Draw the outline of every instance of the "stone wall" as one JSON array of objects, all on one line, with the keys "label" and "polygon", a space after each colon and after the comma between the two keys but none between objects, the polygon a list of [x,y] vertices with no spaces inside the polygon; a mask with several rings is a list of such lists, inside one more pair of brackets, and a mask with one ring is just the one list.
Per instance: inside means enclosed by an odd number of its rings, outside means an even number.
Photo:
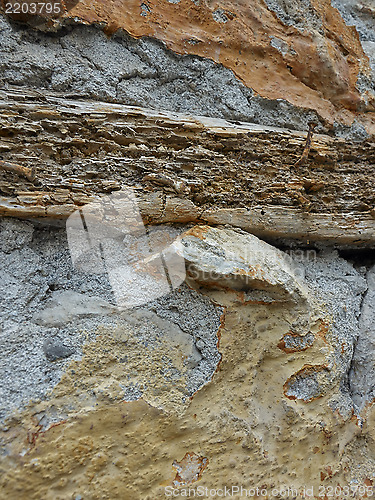
[{"label": "stone wall", "polygon": [[306,129],[309,119],[320,121],[320,130],[330,131],[337,135],[360,140],[375,133],[374,108],[373,49],[375,25],[373,9],[365,1],[358,6],[349,2],[330,5],[328,0],[299,2],[257,1],[250,7],[244,2],[194,2],[190,0],[175,2],[162,1],[128,2],[126,9],[116,2],[89,1],[81,0],[66,10],[65,3],[60,6],[62,15],[53,20],[44,20],[39,16],[21,16],[24,22],[37,26],[37,32],[2,16],[0,47],[2,84],[26,85],[128,104],[252,122],[301,130]]},{"label": "stone wall", "polygon": [[[1,396],[0,400],[1,498],[46,500],[143,499],[196,496],[214,498],[230,492],[232,498],[370,498],[375,477],[374,439],[375,201],[373,186],[375,142],[374,77],[375,12],[370,1],[257,1],[159,0],[111,2],[62,2],[58,15],[4,15],[0,15],[0,284]],[[311,122],[318,124],[309,147],[305,135]]]}]

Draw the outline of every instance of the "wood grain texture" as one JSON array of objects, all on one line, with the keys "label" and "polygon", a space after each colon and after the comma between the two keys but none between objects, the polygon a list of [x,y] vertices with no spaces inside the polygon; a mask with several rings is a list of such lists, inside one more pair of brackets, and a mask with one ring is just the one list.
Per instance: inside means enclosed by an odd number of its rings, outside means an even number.
[{"label": "wood grain texture", "polygon": [[[230,224],[267,239],[293,239],[305,242],[326,242],[342,246],[360,246],[373,247],[375,243],[375,197],[373,186],[375,167],[375,144],[370,142],[352,143],[322,135],[315,135],[305,165],[298,167],[294,165],[304,149],[306,133],[210,118],[155,111],[115,104],[81,100],[50,93],[43,95],[32,91],[13,89],[0,92],[0,150],[1,160],[36,169],[36,179],[31,181],[13,172],[0,172],[0,214],[6,216],[63,220],[76,209],[96,198],[129,187],[135,188],[145,222],[152,224],[171,222],[205,222],[211,224]],[[169,180],[160,183],[162,176]]]}]

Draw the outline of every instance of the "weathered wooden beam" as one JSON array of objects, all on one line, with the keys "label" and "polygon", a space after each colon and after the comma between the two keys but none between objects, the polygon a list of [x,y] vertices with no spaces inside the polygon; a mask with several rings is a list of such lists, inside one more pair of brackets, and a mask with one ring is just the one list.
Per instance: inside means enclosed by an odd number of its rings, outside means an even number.
[{"label": "weathered wooden beam", "polygon": [[0,215],[24,218],[42,218],[46,220],[64,220],[76,209],[94,199],[128,187],[135,188],[145,222],[152,224],[171,222],[203,222],[211,224],[230,224],[267,239],[297,240],[306,243],[319,242],[348,247],[375,247],[375,196],[373,188],[375,169],[375,145],[369,142],[348,143],[343,139],[315,134],[303,163],[298,163],[306,142],[306,131],[298,132],[246,123],[232,123],[219,119],[155,111],[116,104],[72,99],[56,94],[12,89],[0,92],[0,153],[2,163],[20,165],[24,172],[35,171],[35,179],[17,175],[13,172],[0,172]]}]

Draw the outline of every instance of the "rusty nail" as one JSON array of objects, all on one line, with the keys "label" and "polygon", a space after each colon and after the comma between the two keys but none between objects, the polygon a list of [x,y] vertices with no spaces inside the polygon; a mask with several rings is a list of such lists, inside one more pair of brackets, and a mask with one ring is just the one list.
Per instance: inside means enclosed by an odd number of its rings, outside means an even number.
[{"label": "rusty nail", "polygon": [[303,150],[302,155],[298,161],[293,165],[296,166],[300,166],[304,165],[308,157],[311,146],[311,142],[314,130],[317,125],[318,124],[314,122],[310,122],[307,136],[305,145]]}]

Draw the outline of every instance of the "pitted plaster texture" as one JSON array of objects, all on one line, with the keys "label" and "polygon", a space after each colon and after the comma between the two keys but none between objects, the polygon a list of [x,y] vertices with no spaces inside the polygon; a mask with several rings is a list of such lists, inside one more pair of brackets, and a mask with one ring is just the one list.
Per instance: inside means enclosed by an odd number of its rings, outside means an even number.
[{"label": "pitted plaster texture", "polygon": [[[176,486],[176,469],[184,477],[192,477],[191,485],[212,488],[218,485],[242,484],[245,489],[260,483],[269,489],[287,484],[302,493],[304,485],[309,484],[318,490],[319,485],[370,484],[375,472],[375,458],[369,447],[373,439],[371,407],[363,420],[358,419],[348,386],[348,369],[359,330],[361,296],[367,287],[364,275],[332,251],[285,253],[237,229],[219,227],[197,226],[184,231],[176,251],[186,253],[188,275],[185,285],[170,296],[125,313],[126,321],[109,322],[109,314],[96,317],[96,326],[81,344],[81,356],[62,366],[59,378],[46,396],[39,397],[24,410],[9,415],[1,436],[6,455],[2,463],[2,488],[10,499],[21,492],[29,498],[129,498],[163,498],[166,486]],[[39,303],[44,323],[55,309],[61,317],[61,295],[57,294],[52,301]],[[194,369],[205,356],[210,368],[194,381]],[[30,226],[20,221],[20,230],[29,235],[16,245],[30,244]],[[199,390],[188,399],[188,378],[199,385]],[[14,222],[7,228],[7,240],[19,222]],[[184,469],[185,462],[194,468],[188,476]],[[15,243],[9,243],[6,251],[15,252]],[[303,290],[303,294],[290,294],[291,290]],[[26,375],[18,371],[18,379]]]},{"label": "pitted plaster texture", "polygon": [[[1,430],[0,495],[11,500],[164,499],[166,487],[231,487],[296,488],[300,499],[307,485],[319,499],[322,486],[336,488],[355,487],[353,498],[368,498],[375,479],[374,339],[374,267],[356,256],[355,265],[341,257],[334,247],[374,247],[373,143],[374,125],[374,11],[370,1],[286,0],[245,1],[157,0],[120,2],[87,0],[64,3],[64,14],[52,20],[24,18],[34,28],[0,15],[0,80],[4,88],[1,95],[0,159],[36,167],[36,183],[1,171],[1,214],[30,219],[4,218],[0,220],[1,311]],[[180,237],[173,248],[186,262],[187,280],[171,293],[129,310],[118,306],[105,271],[82,266],[79,270],[71,260],[63,220],[79,207],[128,185],[137,189],[142,215],[147,224],[169,223]],[[310,120],[319,122],[316,135],[306,165],[296,168],[306,135],[284,129],[306,130]]]}]

